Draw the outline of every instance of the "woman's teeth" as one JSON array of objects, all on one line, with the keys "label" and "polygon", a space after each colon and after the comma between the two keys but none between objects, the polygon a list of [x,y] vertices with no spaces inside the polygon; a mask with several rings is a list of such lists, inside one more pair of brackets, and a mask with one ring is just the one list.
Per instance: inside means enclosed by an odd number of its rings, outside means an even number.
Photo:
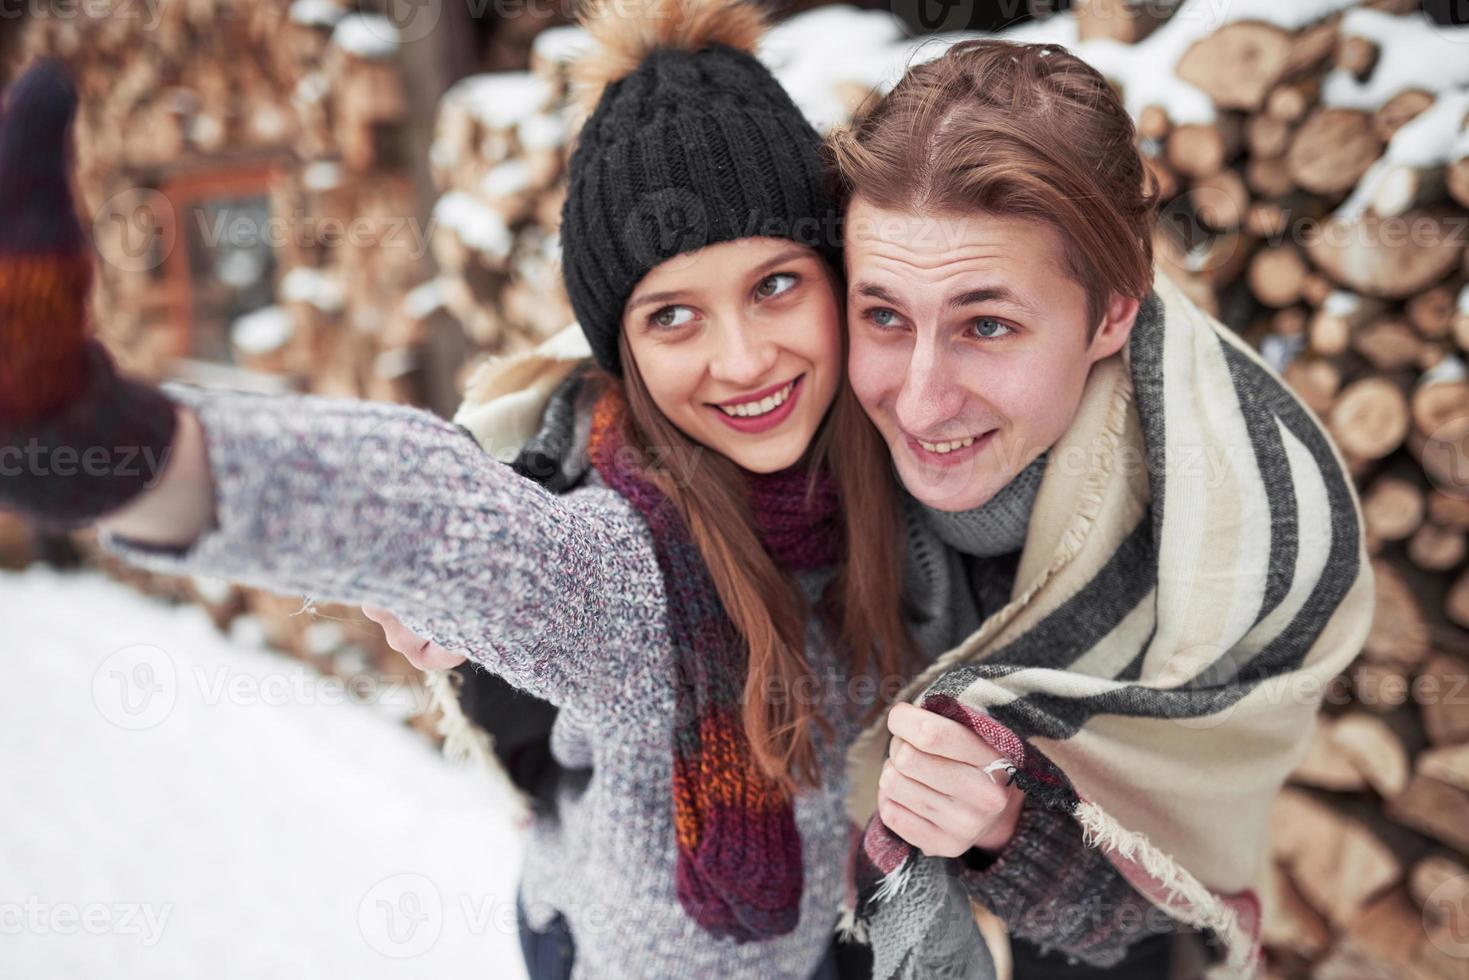
[{"label": "woman's teeth", "polygon": [[768,413],[784,404],[794,388],[794,380],[774,394],[763,399],[731,406],[716,406],[727,415],[739,417],[757,417]]},{"label": "woman's teeth", "polygon": [[929,452],[937,454],[946,454],[972,445],[975,441],[975,437],[967,437],[957,441],[934,443],[926,442],[920,439],[916,440],[922,448]]}]

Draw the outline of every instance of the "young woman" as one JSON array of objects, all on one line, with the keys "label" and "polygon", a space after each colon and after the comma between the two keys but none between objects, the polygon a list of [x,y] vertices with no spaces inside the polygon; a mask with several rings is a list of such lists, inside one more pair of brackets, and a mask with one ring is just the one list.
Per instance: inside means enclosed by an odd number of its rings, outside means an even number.
[{"label": "young woman", "polygon": [[834,976],[830,949],[848,847],[843,752],[877,700],[876,678],[904,678],[912,665],[890,553],[897,530],[885,454],[845,384],[836,231],[814,131],[750,51],[763,25],[752,8],[730,0],[663,0],[641,20],[593,14],[601,51],[588,70],[602,88],[573,157],[563,228],[566,287],[605,378],[593,416],[588,484],[558,498],[493,460],[462,429],[415,408],[305,396],[267,396],[168,384],[161,390],[119,378],[105,350],[87,335],[83,305],[91,269],[62,162],[76,96],[60,68],[44,64],[16,82],[0,130],[0,453],[24,448],[32,462],[0,482],[0,500],[59,526],[99,522],[104,547],[141,566],[397,610],[409,628],[559,706],[557,755],[588,762],[588,779],[558,789],[557,818],[534,823],[521,887],[531,927],[563,944],[554,964],[530,954],[534,974],[604,978]]}]

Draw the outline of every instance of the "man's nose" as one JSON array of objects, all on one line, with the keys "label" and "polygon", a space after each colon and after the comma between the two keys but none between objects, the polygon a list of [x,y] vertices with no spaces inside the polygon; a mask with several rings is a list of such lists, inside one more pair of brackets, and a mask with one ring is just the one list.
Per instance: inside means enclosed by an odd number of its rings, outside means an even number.
[{"label": "man's nose", "polygon": [[920,338],[914,346],[896,403],[896,413],[900,425],[910,433],[931,435],[945,423],[959,415],[966,397],[947,352],[934,342]]}]

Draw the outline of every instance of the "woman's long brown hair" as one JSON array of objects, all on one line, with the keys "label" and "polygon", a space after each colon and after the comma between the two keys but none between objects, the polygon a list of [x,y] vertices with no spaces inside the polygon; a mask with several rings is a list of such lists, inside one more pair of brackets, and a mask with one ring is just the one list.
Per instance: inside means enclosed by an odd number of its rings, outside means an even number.
[{"label": "woman's long brown hair", "polygon": [[[732,460],[690,439],[655,406],[622,330],[619,343],[626,379],[613,387],[628,399],[626,445],[639,454],[646,476],[669,497],[682,514],[732,623],[750,646],[742,716],[756,763],[788,793],[821,784],[811,731],[818,725],[830,735],[830,726],[821,715],[819,699],[831,693],[815,687],[816,697],[803,696],[812,673],[806,654],[806,625],[810,610],[798,585],[779,569],[757,535],[744,490],[744,472]],[[894,479],[885,446],[845,380],[845,339],[842,377],[835,399],[808,452],[813,478],[822,464],[829,466],[837,488],[844,521],[845,549],[842,564],[828,594],[839,603],[842,650],[851,658],[850,679],[865,674],[875,695],[865,717],[875,718],[883,701],[914,667],[915,649],[901,617],[901,558]],[[835,696],[852,697],[863,685],[851,682]],[[650,463],[655,448],[660,462]]]}]

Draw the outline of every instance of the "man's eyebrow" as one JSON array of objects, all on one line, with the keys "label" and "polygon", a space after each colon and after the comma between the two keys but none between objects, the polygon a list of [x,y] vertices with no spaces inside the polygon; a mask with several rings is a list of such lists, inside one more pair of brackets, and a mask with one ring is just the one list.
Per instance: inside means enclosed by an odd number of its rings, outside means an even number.
[{"label": "man's eyebrow", "polygon": [[881,286],[874,283],[864,281],[857,284],[854,291],[858,295],[875,299],[894,305],[900,305],[900,301],[896,297]]},{"label": "man's eyebrow", "polygon": [[1014,307],[1033,316],[1038,315],[1033,307],[1021,300],[1012,290],[1004,286],[988,286],[962,292],[951,296],[946,304],[946,308],[951,311],[986,302],[1000,302]]}]

